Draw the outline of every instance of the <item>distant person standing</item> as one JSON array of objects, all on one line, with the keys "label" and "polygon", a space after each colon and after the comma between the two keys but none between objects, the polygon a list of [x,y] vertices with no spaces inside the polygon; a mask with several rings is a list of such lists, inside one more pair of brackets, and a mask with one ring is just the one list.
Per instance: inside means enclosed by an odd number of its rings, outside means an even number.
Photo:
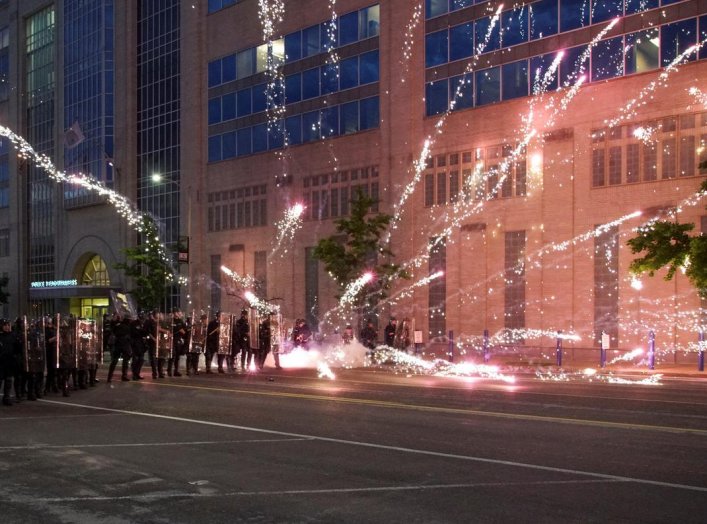
[{"label": "distant person standing", "polygon": [[250,345],[250,327],[248,319],[248,310],[242,309],[240,318],[236,321],[232,335],[233,339],[233,343],[238,351],[240,351],[241,370],[247,371],[250,367],[253,356],[253,352]]},{"label": "distant person standing", "polygon": [[395,317],[391,317],[388,324],[384,330],[384,344],[392,348],[393,346],[394,348],[397,326],[397,320]]},{"label": "distant person standing", "polygon": [[365,327],[361,330],[360,335],[360,340],[362,345],[371,350],[375,349],[377,341],[377,332],[374,326],[373,321],[369,319],[367,322]]},{"label": "distant person standing", "polygon": [[214,318],[208,323],[207,330],[205,353],[205,366],[207,374],[212,374],[211,367],[214,355],[218,353],[220,328],[219,317],[220,312],[217,311],[214,315]]}]

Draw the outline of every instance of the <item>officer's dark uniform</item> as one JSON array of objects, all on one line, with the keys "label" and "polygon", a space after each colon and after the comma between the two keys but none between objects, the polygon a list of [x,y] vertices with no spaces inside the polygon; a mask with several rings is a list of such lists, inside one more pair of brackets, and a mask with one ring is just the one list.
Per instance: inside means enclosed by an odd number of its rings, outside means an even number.
[{"label": "officer's dark uniform", "polygon": [[218,353],[219,339],[219,328],[220,326],[217,313],[214,319],[209,322],[207,328],[207,332],[205,354],[205,365],[207,374],[211,373],[211,367],[214,354]]},{"label": "officer's dark uniform", "polygon": [[3,318],[0,322],[0,382],[2,382],[2,392],[3,394],[2,403],[9,406],[13,404],[10,397],[13,386],[13,379],[17,372],[17,361],[21,354],[21,346],[16,334],[11,331],[11,323],[7,320]]}]

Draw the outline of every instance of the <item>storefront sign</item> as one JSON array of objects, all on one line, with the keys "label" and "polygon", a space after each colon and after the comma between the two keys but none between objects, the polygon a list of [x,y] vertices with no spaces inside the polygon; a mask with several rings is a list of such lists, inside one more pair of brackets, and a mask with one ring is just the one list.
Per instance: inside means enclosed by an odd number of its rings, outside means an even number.
[{"label": "storefront sign", "polygon": [[78,284],[76,279],[72,279],[68,280],[41,281],[31,282],[30,287],[33,288],[45,288],[58,287],[77,286]]}]

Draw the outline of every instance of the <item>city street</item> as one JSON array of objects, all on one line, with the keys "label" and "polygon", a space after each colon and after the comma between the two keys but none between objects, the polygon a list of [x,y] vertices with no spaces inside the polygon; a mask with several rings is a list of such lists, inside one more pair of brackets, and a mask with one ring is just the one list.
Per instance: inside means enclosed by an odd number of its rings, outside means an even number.
[{"label": "city street", "polygon": [[318,378],[316,370],[266,370],[258,374],[218,374],[116,383],[112,388],[103,381],[93,388],[0,409],[0,502],[2,522],[172,523],[189,522],[387,523],[500,522],[704,522],[707,514],[707,380],[701,377],[665,379],[660,386],[542,382],[528,375],[511,384],[494,380],[393,375],[383,370],[335,370],[336,379]]}]

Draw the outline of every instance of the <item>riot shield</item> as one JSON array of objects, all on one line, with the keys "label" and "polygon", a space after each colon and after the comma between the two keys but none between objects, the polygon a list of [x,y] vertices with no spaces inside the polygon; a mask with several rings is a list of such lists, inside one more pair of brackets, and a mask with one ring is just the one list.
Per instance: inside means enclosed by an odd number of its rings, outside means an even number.
[{"label": "riot shield", "polygon": [[90,370],[100,362],[100,355],[102,352],[102,348],[96,335],[99,332],[96,327],[96,322],[91,319],[80,318],[75,321],[75,325],[77,346],[77,369],[82,370]]},{"label": "riot shield", "polygon": [[188,353],[199,353],[203,352],[206,343],[207,327],[200,319],[196,319],[196,315],[192,315],[193,320],[191,327],[191,335],[189,338],[189,342]]},{"label": "riot shield", "polygon": [[76,368],[78,364],[77,337],[76,326],[76,320],[73,316],[63,317],[59,314],[56,315],[57,329],[58,357],[58,367],[62,369],[69,369]]},{"label": "riot shield", "polygon": [[271,323],[270,327],[271,331],[271,351],[274,353],[280,353],[280,350],[282,342],[282,334],[281,330],[282,326],[282,315],[279,313],[273,313],[271,316]]},{"label": "riot shield", "polygon": [[173,358],[173,333],[171,320],[164,320],[161,319],[156,322],[157,357],[160,359],[169,359]]},{"label": "riot shield", "polygon": [[259,332],[259,328],[261,321],[265,320],[266,315],[261,315],[257,308],[250,308],[249,336],[249,340],[250,348],[255,349],[260,349]]},{"label": "riot shield", "polygon": [[44,318],[35,319],[28,321],[26,317],[23,317],[24,321],[24,342],[23,346],[24,352],[23,367],[25,372],[34,373],[44,373],[45,367],[45,354]]},{"label": "riot shield", "polygon": [[222,312],[219,315],[219,340],[217,353],[220,355],[230,355],[231,351],[232,335],[232,329],[233,315]]}]

